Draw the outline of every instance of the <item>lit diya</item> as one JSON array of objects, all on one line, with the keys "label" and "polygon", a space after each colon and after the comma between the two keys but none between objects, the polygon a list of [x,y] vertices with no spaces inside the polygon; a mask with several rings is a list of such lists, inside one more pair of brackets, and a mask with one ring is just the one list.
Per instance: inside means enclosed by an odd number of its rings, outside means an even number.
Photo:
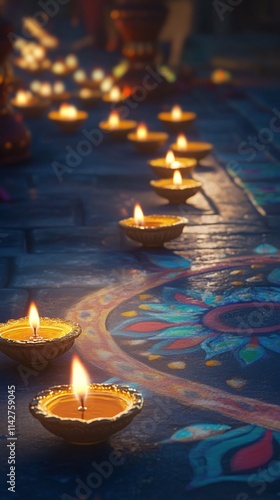
[{"label": "lit diya", "polygon": [[[76,56],[72,55],[65,57],[65,60],[61,60],[57,61],[52,64],[51,69],[52,73],[58,76],[66,76],[72,73],[76,70],[78,66],[78,62]],[[70,63],[74,63],[74,59],[76,60],[76,64],[74,65]]]},{"label": "lit diya", "polygon": [[15,320],[10,320],[6,323],[0,323],[0,351],[20,363],[30,366],[41,366],[47,364],[50,359],[53,359],[63,354],[72,347],[75,340],[81,333],[81,328],[78,324],[68,321],[55,318],[44,317],[40,318],[34,302],[30,304],[29,316]]},{"label": "lit diya", "polygon": [[190,112],[182,111],[181,106],[175,105],[170,112],[162,112],[158,114],[158,118],[163,124],[167,126],[170,131],[177,133],[186,129],[197,117],[196,113]]},{"label": "lit diya", "polygon": [[106,384],[91,384],[88,373],[76,355],[72,362],[72,376],[71,385],[54,386],[37,394],[30,403],[29,408],[32,415],[50,432],[74,444],[85,445],[91,445],[105,441],[113,434],[127,426],[142,409],[144,400],[141,393],[130,387],[126,386]]},{"label": "lit diya", "polygon": [[153,153],[166,142],[169,137],[167,133],[163,132],[152,132],[148,131],[147,126],[142,122],[137,128],[136,132],[128,134],[128,139],[140,152],[145,153]]},{"label": "lit diya", "polygon": [[36,81],[31,82],[30,87],[36,94],[42,97],[50,99],[52,101],[63,101],[68,100],[71,96],[70,92],[66,90],[65,85],[62,81],[56,81],[53,85],[48,82],[40,82]]},{"label": "lit diya", "polygon": [[34,54],[26,54],[28,55],[24,56],[14,59],[14,64],[19,67],[19,68],[27,71],[31,73],[39,73],[43,71],[48,70],[51,66],[51,62],[49,59],[37,60],[36,59],[33,55]]},{"label": "lit diya", "polygon": [[102,131],[106,133],[110,133],[110,137],[111,137],[115,140],[125,140],[129,132],[136,129],[137,125],[137,122],[132,120],[121,120],[118,115],[117,111],[112,111],[107,121],[103,121],[99,123],[99,126]]},{"label": "lit diya", "polygon": [[[103,82],[105,78],[106,81],[104,69],[100,68],[95,68],[91,73],[90,75],[87,75],[85,71],[81,69],[78,70],[74,72],[73,78],[75,82],[76,83],[80,86],[83,86],[84,88],[95,89],[100,89],[100,86]],[[106,92],[110,92],[109,91],[113,85],[113,80],[110,78],[110,82],[112,81],[112,82],[109,88],[107,86],[107,88]]]},{"label": "lit diya", "polygon": [[181,157],[194,158],[199,161],[209,154],[213,150],[213,145],[209,143],[205,142],[191,142],[187,140],[184,134],[180,134],[177,139],[176,143],[171,144],[171,148],[176,156]]},{"label": "lit diya", "polygon": [[200,190],[202,186],[202,182],[192,179],[183,179],[179,171],[176,169],[173,175],[173,179],[166,179],[154,180],[150,181],[150,184],[158,195],[168,200],[172,204],[177,204],[184,203],[188,199],[196,194]]},{"label": "lit diya", "polygon": [[156,175],[160,178],[172,178],[174,173],[175,169],[179,171],[183,177],[190,177],[194,169],[197,164],[197,160],[190,158],[176,158],[172,150],[169,150],[166,155],[166,157],[154,159],[148,162],[151,168]]},{"label": "lit diya", "polygon": [[104,102],[115,103],[121,102],[121,101],[125,99],[126,96],[123,95],[121,89],[117,86],[113,86],[109,92],[104,94],[102,98]]},{"label": "lit diya", "polygon": [[81,88],[78,93],[77,97],[80,103],[84,105],[85,107],[90,108],[94,107],[101,99],[102,94],[99,90],[95,90],[88,88]]},{"label": "lit diya", "polygon": [[66,133],[71,133],[76,131],[85,121],[88,117],[88,113],[85,111],[79,110],[73,105],[66,103],[62,103],[58,110],[52,111],[48,114],[48,118],[56,124],[60,130]]},{"label": "lit diya", "polygon": [[101,92],[105,94],[110,92],[114,84],[114,80],[113,77],[109,76],[106,76],[102,82],[101,81],[100,88]]},{"label": "lit diya", "polygon": [[144,216],[143,212],[139,204],[137,204],[134,209],[134,216],[126,219],[119,221],[120,228],[125,232],[126,236],[146,247],[161,247],[165,243],[174,239],[180,236],[184,227],[189,222],[186,218],[177,216],[161,215],[152,215]]},{"label": "lit diya", "polygon": [[48,107],[50,105],[50,101],[45,100],[33,95],[30,91],[18,90],[14,98],[10,101],[13,107],[17,109],[23,116],[28,117],[37,117],[41,116]]}]

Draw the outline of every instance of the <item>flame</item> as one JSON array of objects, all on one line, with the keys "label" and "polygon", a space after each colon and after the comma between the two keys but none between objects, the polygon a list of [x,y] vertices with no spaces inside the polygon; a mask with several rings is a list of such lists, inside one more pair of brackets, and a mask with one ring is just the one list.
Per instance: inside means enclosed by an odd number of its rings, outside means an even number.
[{"label": "flame", "polygon": [[171,112],[171,116],[172,120],[177,121],[175,120],[180,120],[182,117],[182,110],[180,106],[176,105],[172,108]]},{"label": "flame", "polygon": [[121,97],[121,91],[119,87],[115,86],[111,88],[109,95],[111,100],[117,102],[115,101],[119,101]]},{"label": "flame", "polygon": [[58,61],[53,64],[52,69],[54,73],[61,74],[65,72],[65,64],[63,62],[59,61]]},{"label": "flame", "polygon": [[76,56],[72,54],[69,54],[65,59],[65,63],[68,68],[74,68],[78,66],[78,60]]},{"label": "flame", "polygon": [[37,61],[41,61],[45,57],[46,51],[41,45],[38,45],[34,47],[33,52],[32,52],[34,57]]},{"label": "flame", "polygon": [[88,387],[90,383],[90,379],[88,373],[82,364],[79,358],[75,355],[72,360],[71,373],[71,383],[73,390],[74,395],[81,405],[84,406],[88,391]]},{"label": "flame", "polygon": [[34,302],[31,302],[29,310],[29,323],[31,327],[33,330],[34,331],[38,332],[40,321],[38,311]]},{"label": "flame", "polygon": [[144,224],[144,215],[141,206],[138,204],[136,204],[134,208],[134,221],[135,225],[139,226],[143,226]]},{"label": "flame", "polygon": [[188,147],[188,142],[184,134],[180,134],[177,139],[177,146],[179,150],[186,150]]},{"label": "flame", "polygon": [[86,75],[85,71],[80,69],[81,70],[77,70],[74,74],[74,78],[76,81],[81,82],[85,80],[86,79]]},{"label": "flame", "polygon": [[173,183],[175,186],[179,186],[182,185],[182,178],[181,174],[179,170],[175,170],[173,177]]},{"label": "flame", "polygon": [[17,104],[21,105],[25,105],[29,103],[32,99],[32,95],[31,92],[23,90],[19,90],[16,94],[16,95],[15,99]]},{"label": "flame", "polygon": [[82,98],[90,98],[92,93],[91,94],[91,90],[87,88],[82,88],[79,93],[79,96]]},{"label": "flame", "polygon": [[180,162],[176,160],[170,164],[170,168],[173,169],[177,169],[183,166],[184,165]]},{"label": "flame", "polygon": [[171,150],[169,150],[166,155],[166,165],[170,167],[173,162],[175,161],[175,157],[173,151]]},{"label": "flame", "polygon": [[136,133],[137,139],[141,140],[145,140],[147,137],[147,133],[148,133],[146,124],[141,122],[137,128],[137,129]]},{"label": "flame", "polygon": [[45,97],[49,96],[53,93],[52,92],[51,84],[47,82],[45,82],[41,84],[39,90],[40,95],[44,96]]},{"label": "flame", "polygon": [[112,111],[112,112],[109,116],[109,125],[113,128],[118,127],[120,121],[118,113],[116,111]]},{"label": "flame", "polygon": [[100,86],[100,90],[105,93],[109,92],[111,89],[113,85],[113,81],[114,82],[112,77],[105,77]]},{"label": "flame", "polygon": [[65,86],[63,82],[59,81],[58,81],[56,82],[55,82],[53,86],[53,90],[55,94],[60,94],[64,92],[65,90]]},{"label": "flame", "polygon": [[91,76],[92,80],[96,82],[100,82],[104,79],[105,75],[105,73],[103,69],[101,68],[97,68],[92,71]]},{"label": "flame", "polygon": [[32,81],[30,85],[30,89],[34,92],[39,92],[41,88],[41,82],[37,80],[33,80],[35,81]]},{"label": "flame", "polygon": [[59,109],[59,114],[61,118],[69,119],[69,120],[77,118],[77,109],[75,106],[67,104],[68,103],[62,103]]}]

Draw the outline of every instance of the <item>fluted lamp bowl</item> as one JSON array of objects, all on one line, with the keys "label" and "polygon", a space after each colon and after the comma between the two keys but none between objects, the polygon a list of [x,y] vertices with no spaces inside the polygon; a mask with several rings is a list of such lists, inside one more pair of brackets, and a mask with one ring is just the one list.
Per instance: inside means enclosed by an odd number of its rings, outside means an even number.
[{"label": "fluted lamp bowl", "polygon": [[29,319],[26,317],[15,320],[10,320],[6,323],[0,323],[0,351],[17,362],[27,366],[35,367],[39,367],[45,364],[52,359],[59,357],[71,348],[75,340],[81,333],[81,328],[78,324],[67,320],[63,320],[56,318],[48,318],[46,317],[40,318],[40,338],[37,340],[31,337],[32,331],[29,324]]},{"label": "fluted lamp bowl", "polygon": [[[174,173],[174,169],[167,165],[165,158],[158,158],[148,161],[149,165],[154,173],[158,178],[165,179],[172,178]],[[179,170],[183,178],[184,177],[190,177],[194,170],[197,164],[197,160],[193,158],[175,158],[175,160],[181,164],[176,166],[176,170]]]},{"label": "fluted lamp bowl", "polygon": [[195,195],[200,190],[202,186],[201,182],[194,179],[182,179],[182,184],[179,185],[173,184],[171,179],[150,180],[150,184],[158,195],[168,200],[172,204],[179,204],[183,203],[188,199]]},{"label": "fluted lamp bowl", "polygon": [[33,416],[40,421],[43,427],[53,434],[60,437],[73,444],[80,445],[93,445],[107,440],[110,436],[126,427],[141,410],[143,406],[143,396],[133,388],[127,386],[104,384],[90,384],[88,388],[88,393],[85,403],[87,408],[82,414],[77,409],[78,403],[73,393],[72,385],[63,385],[51,387],[47,390],[40,392],[34,397],[29,406],[30,411]]},{"label": "fluted lamp bowl", "polygon": [[127,237],[141,244],[146,247],[160,247],[164,245],[164,243],[168,242],[180,236],[184,227],[189,222],[186,218],[177,216],[167,215],[147,215],[145,217],[143,225],[136,225],[133,217],[132,217],[119,221],[119,227],[123,230]]}]

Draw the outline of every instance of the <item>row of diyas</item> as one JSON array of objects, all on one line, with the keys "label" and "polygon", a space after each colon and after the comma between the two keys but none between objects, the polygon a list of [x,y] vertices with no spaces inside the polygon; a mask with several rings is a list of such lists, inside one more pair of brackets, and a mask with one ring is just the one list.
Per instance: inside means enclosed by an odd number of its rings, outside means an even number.
[{"label": "row of diyas", "polygon": [[[30,411],[34,417],[38,419],[44,427],[52,433],[74,444],[94,444],[103,441],[129,424],[136,414],[143,408],[143,396],[133,388],[125,386],[104,384],[91,384],[89,376],[79,359],[75,356],[72,363],[72,376],[71,385],[55,386],[37,394],[30,403]],[[0,324],[0,350],[11,358],[24,365],[39,369],[45,366],[49,361],[65,353],[73,344],[75,340],[81,333],[81,329],[78,324],[68,321],[55,318],[40,318],[36,307],[33,302],[30,307],[29,317],[16,320],[11,320],[4,324]]]}]

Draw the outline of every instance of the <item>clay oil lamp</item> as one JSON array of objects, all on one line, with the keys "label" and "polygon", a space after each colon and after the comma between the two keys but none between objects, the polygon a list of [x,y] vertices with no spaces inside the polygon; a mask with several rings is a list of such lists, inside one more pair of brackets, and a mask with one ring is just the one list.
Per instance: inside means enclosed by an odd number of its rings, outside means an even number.
[{"label": "clay oil lamp", "polygon": [[38,117],[42,115],[46,110],[50,104],[50,102],[37,96],[35,96],[29,91],[22,90],[18,90],[14,98],[10,101],[13,107],[18,111],[25,117]]},{"label": "clay oil lamp", "polygon": [[171,132],[178,133],[183,131],[197,118],[196,114],[192,112],[182,111],[181,106],[175,105],[170,112],[162,112],[158,114],[158,118]]},{"label": "clay oil lamp", "polygon": [[67,133],[72,133],[82,126],[82,125],[88,117],[88,113],[85,111],[79,110],[74,106],[68,103],[64,103],[60,105],[59,110],[52,111],[48,114],[48,118],[55,123],[62,132]]},{"label": "clay oil lamp", "polygon": [[198,161],[202,160],[208,154],[212,151],[213,145],[209,143],[205,142],[191,142],[187,140],[184,134],[180,134],[177,139],[176,143],[171,144],[171,148],[175,155],[176,156],[181,157],[194,158]]},{"label": "clay oil lamp", "polygon": [[102,94],[99,90],[90,89],[85,87],[86,88],[82,88],[78,91],[77,98],[82,105],[87,108],[93,108],[99,102],[100,102]]},{"label": "clay oil lamp", "polygon": [[15,320],[10,320],[6,323],[0,324],[0,351],[16,361],[25,365],[34,367],[45,365],[48,361],[61,355],[71,348],[75,340],[81,333],[81,329],[78,324],[68,321],[56,318],[40,317],[34,303],[30,306],[29,316]]},{"label": "clay oil lamp", "polygon": [[196,194],[200,190],[202,186],[202,182],[192,179],[183,179],[179,171],[176,169],[173,175],[173,179],[164,179],[154,180],[150,181],[150,184],[158,195],[168,200],[171,204],[175,204],[177,205],[183,203],[188,199]]},{"label": "clay oil lamp", "polygon": [[194,169],[197,164],[196,160],[192,158],[176,158],[172,150],[169,150],[165,157],[153,159],[148,162],[152,170],[158,178],[172,178],[174,173],[175,169],[179,171],[183,177],[190,177]]},{"label": "clay oil lamp", "polygon": [[142,153],[154,153],[158,149],[166,142],[168,138],[168,134],[164,132],[152,132],[148,131],[147,127],[144,123],[140,123],[135,132],[128,134],[128,140]]},{"label": "clay oil lamp", "polygon": [[137,126],[137,122],[132,120],[121,120],[118,115],[117,111],[112,111],[107,121],[103,121],[99,123],[99,126],[102,131],[109,134],[110,137],[115,140],[125,140],[129,132],[135,130]]},{"label": "clay oil lamp", "polygon": [[119,221],[119,227],[123,230],[127,237],[141,244],[146,247],[160,247],[164,245],[164,243],[168,242],[180,236],[184,227],[189,222],[186,218],[177,216],[161,215],[150,215],[144,216],[141,206],[137,204],[134,209],[134,216],[123,220]]},{"label": "clay oil lamp", "polygon": [[50,432],[73,444],[80,445],[91,445],[105,441],[113,434],[125,428],[141,410],[143,406],[143,395],[131,387],[114,384],[98,384],[90,383],[90,376],[76,355],[72,362],[72,376],[71,385],[54,386],[37,394],[31,402],[29,408],[32,415]]},{"label": "clay oil lamp", "polygon": [[104,94],[102,98],[104,102],[113,103],[118,103],[124,100],[125,98],[125,97],[122,93],[121,89],[117,86],[113,86],[109,92]]}]

